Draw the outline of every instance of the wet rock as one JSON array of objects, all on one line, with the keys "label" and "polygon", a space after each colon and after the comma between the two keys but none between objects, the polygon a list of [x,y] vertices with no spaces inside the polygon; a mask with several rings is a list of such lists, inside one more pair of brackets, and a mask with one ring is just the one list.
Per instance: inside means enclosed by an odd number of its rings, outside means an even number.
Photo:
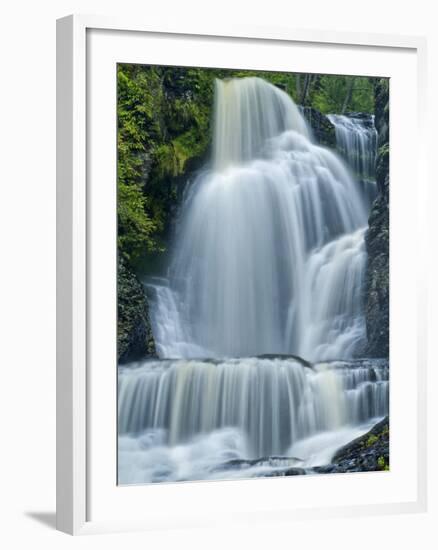
[{"label": "wet rock", "polygon": [[338,450],[333,458],[331,468],[331,473],[353,472],[376,471],[389,469],[389,420],[387,416],[364,435],[354,440]]},{"label": "wet rock", "polygon": [[295,361],[304,367],[310,368],[312,369],[313,368],[312,364],[299,356],[290,354],[261,354],[263,355],[258,355],[257,358],[262,359],[273,360],[278,359],[282,360],[286,360],[290,359]]},{"label": "wet rock", "polygon": [[369,218],[369,229],[366,236],[366,244],[368,256],[368,260],[365,287],[365,309],[368,345],[365,353],[372,357],[388,357],[389,353],[389,121],[389,88],[388,79],[379,79],[375,87],[375,124],[378,134],[378,151],[376,163],[376,178],[378,194],[372,206]]},{"label": "wet rock", "polygon": [[265,475],[265,477],[288,477],[292,476],[301,475],[305,475],[308,473],[305,469],[301,468],[293,467],[294,468],[290,468],[283,471],[282,470],[276,471],[271,472],[268,476]]},{"label": "wet rock", "polygon": [[286,469],[290,469],[293,464],[294,467],[296,462],[302,462],[302,459],[296,457],[282,456],[272,456],[270,457],[264,457],[253,459],[232,459],[224,463],[220,468],[225,470],[230,469],[239,469],[257,466],[274,466],[283,467]]},{"label": "wet rock", "polygon": [[333,148],[336,148],[336,140],[335,127],[330,121],[328,117],[312,107],[302,107],[302,113],[305,118],[311,127],[316,141],[321,145]]},{"label": "wet rock", "polygon": [[142,284],[136,275],[123,259],[119,259],[118,272],[118,326],[117,333],[118,355],[119,362],[122,363],[141,358],[153,358],[157,357],[151,326],[148,309],[148,303],[144,288]]}]

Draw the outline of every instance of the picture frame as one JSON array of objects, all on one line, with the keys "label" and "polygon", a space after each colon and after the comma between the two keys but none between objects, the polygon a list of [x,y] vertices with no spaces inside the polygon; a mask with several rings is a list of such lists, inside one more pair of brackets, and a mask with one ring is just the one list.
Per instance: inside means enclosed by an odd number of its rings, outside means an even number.
[{"label": "picture frame", "polygon": [[[129,19],[73,15],[57,21],[57,529],[72,534],[208,525],[244,522],[425,511],[427,502],[426,426],[426,296],[424,248],[426,202],[424,148],[426,42],[423,38],[369,34],[355,34],[278,28],[180,29],[176,23],[154,28],[145,23]],[[106,146],[96,148],[96,132],[105,133],[99,117],[94,118],[98,82],[107,82],[99,70],[114,71],[115,61],[157,63],[157,43],[162,45],[163,64],[193,64],[193,58],[183,57],[210,43],[210,55],[217,51],[216,62],[234,58],[238,64],[245,55],[260,67],[280,62],[272,53],[293,48],[309,60],[317,58],[316,46],[344,58],[351,68],[360,50],[364,56],[357,65],[375,64],[371,74],[379,74],[376,60],[386,55],[387,68],[392,63],[395,83],[401,77],[397,72],[402,66],[412,94],[407,99],[397,95],[389,126],[396,137],[391,156],[391,171],[402,183],[392,196],[391,241],[394,253],[391,259],[391,288],[395,290],[391,304],[391,320],[395,327],[391,335],[391,360],[414,373],[408,383],[397,372],[391,382],[391,424],[394,418],[391,447],[396,466],[381,477],[382,494],[362,494],[363,485],[372,485],[369,475],[322,476],[318,481],[330,499],[318,497],[314,479],[242,481],[138,487],[117,487],[115,473],[115,411],[116,379],[115,372],[100,382],[104,363],[110,373],[111,354],[115,357],[115,302],[104,307],[106,297],[115,293],[115,270],[108,277],[101,296],[95,281],[101,260],[96,261],[96,247],[107,228],[114,226],[115,187],[97,204],[95,182],[102,179],[95,166],[108,164],[107,176],[115,183],[115,164],[105,155],[115,144],[115,113],[108,121],[111,136]],[[401,137],[407,127],[414,137],[409,169],[399,167],[408,143]],[[403,233],[403,220],[409,201],[416,204],[410,235]],[[105,237],[103,265],[112,265],[115,242]],[[100,95],[100,102],[106,115],[114,104],[115,83],[108,102]],[[139,509],[139,502],[149,502],[149,507],[135,517],[130,516],[129,503]],[[403,292],[408,296],[407,320],[396,298]],[[406,249],[414,250],[418,260],[407,267],[402,239]],[[404,120],[395,118],[413,98],[412,113]],[[294,484],[295,502],[279,486],[284,482]],[[104,318],[109,311],[108,329],[96,329],[98,317]],[[404,392],[409,392],[411,407],[403,412]],[[113,440],[113,455],[107,468],[105,455]],[[413,434],[409,442],[402,440],[403,426]],[[315,491],[315,499],[306,500],[298,495]],[[405,192],[407,175],[411,177],[409,198]],[[211,510],[201,504],[206,501],[215,503]],[[255,61],[255,49],[264,53]],[[108,334],[113,336],[114,344],[108,344]],[[404,340],[408,331],[416,337]],[[175,502],[174,508],[165,507],[168,502]],[[151,41],[139,48],[142,39]],[[100,355],[106,345],[108,356]],[[234,499],[238,509],[229,504]]]}]

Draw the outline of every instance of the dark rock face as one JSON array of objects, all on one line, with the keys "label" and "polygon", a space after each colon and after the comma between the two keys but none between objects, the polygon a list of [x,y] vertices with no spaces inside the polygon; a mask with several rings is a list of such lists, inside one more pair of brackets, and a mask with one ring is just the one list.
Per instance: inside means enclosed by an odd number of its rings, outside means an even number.
[{"label": "dark rock face", "polygon": [[136,275],[130,269],[122,259],[119,259],[118,272],[118,330],[117,334],[118,348],[118,358],[120,363],[145,357],[157,357],[148,310],[148,304],[146,295],[142,284]]},{"label": "dark rock face", "polygon": [[369,221],[369,228],[366,238],[368,257],[365,294],[365,307],[368,343],[366,354],[372,357],[388,357],[389,353],[389,83],[388,79],[379,79],[375,86],[375,124],[378,134],[378,152],[376,162],[376,178],[378,194],[372,206]]},{"label": "dark rock face", "polygon": [[338,450],[333,459],[332,464],[314,469],[319,473],[332,473],[355,472],[389,470],[389,420],[387,416],[364,435],[354,440]]},{"label": "dark rock face", "polygon": [[321,145],[327,146],[332,148],[336,148],[336,141],[335,128],[326,115],[311,107],[302,107],[302,113],[305,118],[311,127],[316,141]]}]

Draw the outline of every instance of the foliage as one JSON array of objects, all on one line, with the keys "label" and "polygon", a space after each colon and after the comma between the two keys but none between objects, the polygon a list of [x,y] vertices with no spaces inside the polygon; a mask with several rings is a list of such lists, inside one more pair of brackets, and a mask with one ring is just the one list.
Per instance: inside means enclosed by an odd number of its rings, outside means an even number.
[{"label": "foliage", "polygon": [[[374,106],[372,79],[365,77],[337,76],[324,75],[320,77],[318,88],[312,91],[310,101],[313,107],[325,114],[332,113],[353,112],[373,112]],[[349,87],[351,87],[351,96],[349,101],[345,104],[347,98]]]},{"label": "foliage", "polygon": [[229,71],[234,77],[259,76],[285,90],[298,105],[311,106],[324,114],[348,112],[365,112],[370,113],[374,111],[374,100],[373,79],[366,77],[308,74],[298,74],[279,72],[242,71]]},{"label": "foliage", "polygon": [[118,244],[119,250],[123,251],[123,256],[129,259],[135,258],[141,254],[143,246],[152,251],[157,250],[157,245],[152,236],[162,227],[159,219],[155,219],[147,214],[147,198],[136,185],[128,185],[120,181],[118,191],[118,223],[119,227],[118,238]]},{"label": "foliage", "polygon": [[144,71],[139,70],[134,66],[119,66],[118,75],[118,245],[120,253],[127,259],[134,259],[140,255],[144,247],[153,250],[157,246],[152,236],[162,227],[162,220],[156,218],[149,212],[149,198],[143,189],[144,184],[143,177],[146,172],[151,156],[150,144],[160,133],[160,126],[155,113],[159,112],[160,96],[156,93],[160,90],[158,76],[154,70]]},{"label": "foliage", "polygon": [[168,225],[169,212],[176,199],[175,189],[171,185],[173,179],[183,173],[189,160],[203,154],[209,141],[210,112],[213,94],[213,78],[203,70],[145,66],[124,64],[118,66],[118,225],[119,233],[118,244],[120,255],[135,265],[144,253],[163,250],[161,237]]}]

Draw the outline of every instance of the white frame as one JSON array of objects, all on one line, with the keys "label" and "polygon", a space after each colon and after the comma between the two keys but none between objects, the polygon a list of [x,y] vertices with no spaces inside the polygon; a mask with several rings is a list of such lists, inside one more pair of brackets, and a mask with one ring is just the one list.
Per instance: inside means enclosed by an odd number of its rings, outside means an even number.
[{"label": "white frame", "polygon": [[[419,126],[422,133],[424,121],[425,58],[426,44],[423,38],[280,29],[239,28],[225,29],[181,29],[171,26],[156,28],[134,21],[92,16],[70,16],[57,21],[57,281],[57,528],[71,534],[79,534],[111,530],[140,529],[150,528],[147,522],[87,522],[87,246],[87,143],[86,139],[87,125],[86,112],[87,108],[86,35],[89,29],[151,32],[168,34],[308,42],[415,49],[417,55],[418,67]],[[418,286],[419,332],[421,336],[418,360],[418,421],[419,425],[418,454],[422,461],[418,465],[418,497],[416,501],[382,505],[372,508],[368,505],[344,508],[305,510],[295,512],[294,517],[324,517],[328,516],[422,511],[426,509],[426,374],[425,310],[426,295],[424,270],[421,270]],[[419,147],[420,170],[424,172],[418,175],[418,182],[425,181],[424,166],[424,147]],[[425,190],[423,184],[418,192],[421,209],[425,210]],[[425,218],[420,216],[420,235],[425,235]]]}]

